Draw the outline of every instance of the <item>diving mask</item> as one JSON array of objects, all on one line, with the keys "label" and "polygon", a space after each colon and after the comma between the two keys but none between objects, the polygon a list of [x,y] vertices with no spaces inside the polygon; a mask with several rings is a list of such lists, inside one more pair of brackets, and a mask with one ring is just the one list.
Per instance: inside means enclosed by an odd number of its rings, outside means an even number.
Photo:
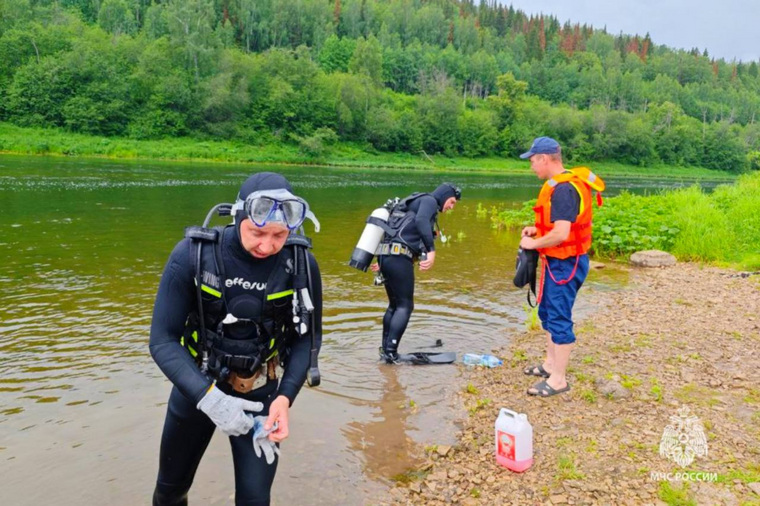
[{"label": "diving mask", "polygon": [[256,226],[262,227],[269,223],[281,223],[290,230],[294,230],[300,227],[307,217],[314,223],[316,233],[320,231],[320,225],[315,215],[310,211],[308,203],[303,199],[294,195],[284,188],[276,190],[266,190],[254,192],[248,195],[245,200],[238,200],[232,208],[231,212],[234,216],[237,212],[242,210]]}]

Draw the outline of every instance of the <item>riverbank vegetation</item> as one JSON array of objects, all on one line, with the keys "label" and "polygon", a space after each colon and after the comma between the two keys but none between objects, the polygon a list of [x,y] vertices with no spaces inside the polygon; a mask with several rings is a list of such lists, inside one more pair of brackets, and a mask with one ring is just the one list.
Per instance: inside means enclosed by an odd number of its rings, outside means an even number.
[{"label": "riverbank vegetation", "polygon": [[[123,139],[107,154],[85,144],[66,148],[69,154],[130,155],[134,150],[126,140],[164,140],[143,150],[161,157],[303,162],[358,153],[425,160],[446,157],[515,158],[537,134],[553,135],[564,145],[566,158],[573,163],[613,162],[644,167],[659,164],[709,168],[737,173],[760,167],[760,128],[754,118],[760,109],[760,79],[756,62],[729,63],[698,50],[675,50],[655,44],[648,36],[616,35],[588,26],[570,25],[550,16],[527,17],[523,12],[494,2],[439,0],[170,0],[159,2],[151,0],[4,0],[0,5],[0,120],[24,127],[60,128],[68,132]],[[10,142],[5,151],[24,151]],[[42,141],[36,151],[49,152]]]},{"label": "riverbank vegetation", "polygon": [[[450,157],[443,154],[428,155],[370,150],[356,143],[330,141],[322,145],[319,156],[305,154],[300,146],[288,143],[270,142],[259,145],[233,140],[200,140],[188,137],[157,139],[134,139],[123,137],[110,137],[73,133],[61,128],[20,127],[0,121],[0,153],[126,159],[139,159],[207,162],[314,165],[341,167],[430,170],[463,172],[467,171],[529,174],[528,162],[494,156],[470,158],[460,156]],[[594,169],[606,175],[665,179],[734,180],[737,174],[697,167],[670,166],[662,164],[644,167],[612,162],[599,162],[594,164]]]},{"label": "riverbank vegetation", "polygon": [[[658,249],[670,252],[679,259],[733,264],[748,270],[760,270],[760,178],[760,174],[741,175],[734,184],[717,186],[711,193],[706,193],[696,185],[687,188],[663,191],[657,194],[640,196],[627,193],[604,199],[603,206],[594,210],[594,253],[602,257],[625,258],[639,250]],[[534,200],[525,203],[521,209],[490,210],[491,219],[496,227],[520,228],[533,221]],[[483,216],[490,213],[481,206],[479,215]]]}]

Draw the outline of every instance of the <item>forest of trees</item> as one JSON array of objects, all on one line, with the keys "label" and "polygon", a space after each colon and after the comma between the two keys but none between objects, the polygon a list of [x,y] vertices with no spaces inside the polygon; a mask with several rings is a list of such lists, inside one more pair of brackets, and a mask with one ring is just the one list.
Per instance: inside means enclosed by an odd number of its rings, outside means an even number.
[{"label": "forest of trees", "polygon": [[657,163],[698,166],[737,172],[760,168],[760,79],[757,62],[726,62],[696,48],[686,52],[657,45],[647,36],[615,35],[593,27],[565,24],[550,16],[533,17],[491,0],[359,0],[1,0],[0,5],[0,120],[23,126],[55,126],[82,133],[137,138],[191,137],[234,139],[253,144],[296,143],[317,157],[324,144],[338,139],[356,143],[371,150],[474,156],[493,155],[516,156],[539,134],[557,137],[571,161],[613,160],[642,166]]}]

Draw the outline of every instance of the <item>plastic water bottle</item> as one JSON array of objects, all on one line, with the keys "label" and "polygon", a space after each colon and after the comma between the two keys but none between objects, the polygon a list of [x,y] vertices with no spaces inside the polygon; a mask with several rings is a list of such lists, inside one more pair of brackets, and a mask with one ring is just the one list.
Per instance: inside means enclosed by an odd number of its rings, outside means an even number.
[{"label": "plastic water bottle", "polygon": [[486,354],[485,355],[473,354],[468,353],[463,356],[463,363],[468,366],[481,365],[486,366],[491,368],[500,366],[504,363],[499,358],[492,355]]},{"label": "plastic water bottle", "polygon": [[495,423],[495,457],[498,464],[515,472],[522,472],[528,469],[533,464],[533,431],[526,414],[519,414],[506,408],[502,408]]}]

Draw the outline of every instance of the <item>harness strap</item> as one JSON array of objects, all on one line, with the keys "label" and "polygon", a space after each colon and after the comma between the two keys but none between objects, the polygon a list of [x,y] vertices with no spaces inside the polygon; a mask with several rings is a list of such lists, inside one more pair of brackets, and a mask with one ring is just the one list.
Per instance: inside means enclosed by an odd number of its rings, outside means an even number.
[{"label": "harness strap", "polygon": [[[197,240],[197,250],[195,262],[195,275],[196,293],[199,312],[198,311],[199,327],[197,333],[198,338],[197,343],[202,354],[201,363],[201,371],[204,375],[208,369],[208,352],[206,348],[207,343],[206,338],[205,316],[203,312],[202,281],[202,250],[203,240]],[[189,340],[186,344],[190,350]]]},{"label": "harness strap", "polygon": [[367,218],[366,222],[377,226],[381,228],[384,232],[390,236],[394,236],[394,230],[390,227],[386,221],[374,216],[371,216]]},{"label": "harness strap", "polygon": [[286,238],[285,246],[300,246],[308,248],[312,248],[312,243],[311,239],[303,235],[295,233],[290,233],[287,239]]},{"label": "harness strap", "polygon": [[221,297],[224,303],[224,306],[227,307],[227,300],[225,286],[226,275],[221,247],[223,231],[219,231],[219,239],[214,244],[213,260],[216,269],[220,276]]},{"label": "harness strap", "polygon": [[[310,361],[309,369],[307,372],[307,381],[310,387],[317,387],[321,382],[321,377],[318,366],[318,352],[316,338],[316,324],[315,309],[309,312],[311,336]],[[308,293],[311,293],[313,290],[311,273],[308,255],[305,262],[307,278],[307,283]]]}]

